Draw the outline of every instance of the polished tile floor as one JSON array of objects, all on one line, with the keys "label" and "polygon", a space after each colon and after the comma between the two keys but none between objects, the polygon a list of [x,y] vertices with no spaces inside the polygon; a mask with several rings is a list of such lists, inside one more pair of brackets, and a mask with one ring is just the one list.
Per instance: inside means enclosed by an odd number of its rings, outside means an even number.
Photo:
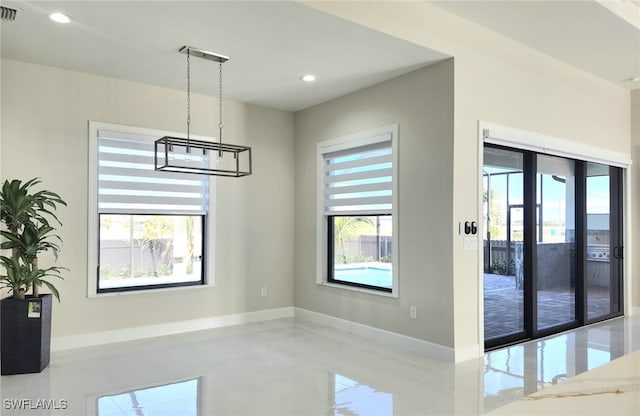
[{"label": "polished tile floor", "polygon": [[455,365],[428,359],[420,355],[342,331],[294,319],[287,319],[248,324],[189,334],[54,353],[50,366],[40,374],[4,376],[0,379],[3,415],[177,415],[422,415],[483,414],[606,363],[640,348],[640,318],[620,318],[549,338],[490,352],[483,357]]}]

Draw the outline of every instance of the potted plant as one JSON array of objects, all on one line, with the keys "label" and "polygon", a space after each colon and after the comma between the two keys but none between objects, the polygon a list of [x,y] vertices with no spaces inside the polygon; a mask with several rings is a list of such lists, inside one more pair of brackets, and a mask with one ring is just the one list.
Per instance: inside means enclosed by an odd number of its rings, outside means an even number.
[{"label": "potted plant", "polygon": [[[0,300],[0,343],[1,375],[40,372],[49,364],[52,295],[59,299],[59,292],[49,278],[62,278],[61,272],[67,269],[57,266],[43,268],[38,265],[38,254],[47,251],[51,252],[57,260],[62,240],[55,232],[53,225],[61,225],[56,213],[58,205],[67,205],[58,194],[47,190],[35,191],[31,188],[41,183],[40,179],[35,178],[23,183],[19,180],[5,181],[0,192],[0,221],[4,227],[0,234],[3,238],[0,249],[11,250],[11,256],[0,256],[0,288],[8,289],[11,297]],[[52,294],[40,294],[39,289],[43,286],[47,287]]]}]

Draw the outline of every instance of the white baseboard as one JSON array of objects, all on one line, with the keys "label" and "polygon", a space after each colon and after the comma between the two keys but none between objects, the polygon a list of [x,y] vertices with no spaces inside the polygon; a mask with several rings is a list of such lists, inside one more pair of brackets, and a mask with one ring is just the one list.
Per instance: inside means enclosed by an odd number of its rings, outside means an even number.
[{"label": "white baseboard", "polygon": [[[411,337],[385,330],[327,315],[301,308],[295,306],[294,311],[294,318],[314,323],[357,334],[380,342],[385,344],[397,346],[423,355],[436,360],[452,362],[461,360],[456,360],[456,355],[452,348]],[[479,355],[473,355],[474,358]]]},{"label": "white baseboard", "polygon": [[[448,347],[400,334],[297,307],[286,307],[274,309],[183,321],[88,333],[76,335],[54,337],[51,341],[51,351],[55,352],[85,347],[96,346],[114,343],[139,340],[156,337],[224,327],[229,326],[291,317],[342,330],[373,339],[385,344],[397,346],[423,355],[433,359],[450,362],[458,362],[481,356],[482,352],[476,347],[455,350]],[[634,310],[633,314],[640,314],[640,310]]]},{"label": "white baseboard", "polygon": [[455,362],[457,363],[465,361],[472,359],[476,359],[483,356],[485,354],[484,345],[477,344],[468,347],[460,348],[455,348]]},{"label": "white baseboard", "polygon": [[285,307],[283,308],[266,310],[183,321],[151,325],[88,333],[77,335],[55,337],[51,339],[51,352],[113,343],[138,340],[142,339],[223,327],[254,322],[294,317],[294,307]]}]

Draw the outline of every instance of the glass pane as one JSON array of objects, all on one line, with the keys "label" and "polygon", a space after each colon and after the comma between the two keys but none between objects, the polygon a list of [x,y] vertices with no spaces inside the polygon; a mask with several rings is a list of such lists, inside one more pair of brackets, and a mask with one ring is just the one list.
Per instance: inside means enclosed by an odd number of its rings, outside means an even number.
[{"label": "glass pane", "polygon": [[484,313],[485,339],[495,338],[524,331],[523,282],[523,174],[523,158],[522,153],[489,147],[485,147],[484,152],[483,183],[484,219],[486,234],[484,238]]},{"label": "glass pane", "polygon": [[202,268],[203,216],[155,215],[128,215],[100,214],[99,290],[196,282],[202,282]]},{"label": "glass pane", "polygon": [[587,234],[587,258],[585,271],[586,279],[585,283],[587,294],[587,311],[588,319],[593,319],[611,313],[611,274],[610,251],[611,244],[610,215],[610,178],[608,166],[594,163],[587,163],[586,192]]},{"label": "glass pane", "polygon": [[337,216],[331,217],[333,233],[333,250],[334,256],[332,260],[332,281],[344,282],[391,290],[393,285],[392,270],[392,217],[388,214],[378,216]]},{"label": "glass pane", "polygon": [[543,328],[575,320],[575,281],[576,277],[575,242],[575,162],[564,158],[542,155],[537,155],[537,164],[540,195],[538,212],[537,237],[537,291],[538,313],[537,328]]}]

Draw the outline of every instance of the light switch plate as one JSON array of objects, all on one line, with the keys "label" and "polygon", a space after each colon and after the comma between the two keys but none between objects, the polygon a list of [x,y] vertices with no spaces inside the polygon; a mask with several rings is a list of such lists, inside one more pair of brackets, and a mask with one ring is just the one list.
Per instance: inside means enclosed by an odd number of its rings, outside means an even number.
[{"label": "light switch plate", "polygon": [[478,241],[476,237],[465,237],[464,240],[464,249],[467,250],[477,250],[478,248]]}]

